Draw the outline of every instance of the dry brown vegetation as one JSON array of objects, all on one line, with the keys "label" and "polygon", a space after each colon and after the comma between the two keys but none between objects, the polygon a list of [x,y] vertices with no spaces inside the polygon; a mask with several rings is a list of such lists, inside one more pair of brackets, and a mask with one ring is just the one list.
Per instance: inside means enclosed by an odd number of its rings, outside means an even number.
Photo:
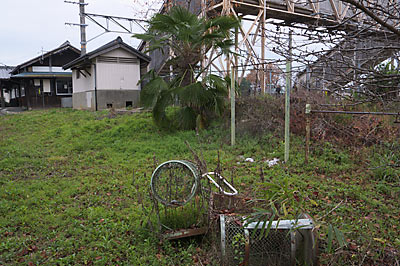
[{"label": "dry brown vegetation", "polygon": [[[377,144],[383,142],[390,142],[398,138],[400,134],[400,124],[395,123],[399,117],[387,116],[365,115],[337,114],[311,114],[311,136],[313,140],[324,140],[352,146]],[[261,97],[243,97],[238,100],[238,129],[239,133],[244,132],[257,135],[269,132],[282,132],[284,125],[284,96],[268,96]],[[382,110],[379,104],[346,104],[326,95],[320,94],[301,92],[296,92],[292,95],[291,104],[291,133],[298,135],[305,135],[306,120],[305,109],[306,103],[312,104],[312,109],[319,110],[364,111],[368,112]]]}]

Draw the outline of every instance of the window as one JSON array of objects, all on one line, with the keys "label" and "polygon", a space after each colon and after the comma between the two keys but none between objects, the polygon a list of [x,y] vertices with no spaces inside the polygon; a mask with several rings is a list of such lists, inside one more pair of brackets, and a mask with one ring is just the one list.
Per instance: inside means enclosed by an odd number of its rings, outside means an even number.
[{"label": "window", "polygon": [[107,103],[106,105],[108,109],[112,108],[113,104],[112,106],[112,103]]},{"label": "window", "polygon": [[56,81],[56,94],[59,95],[72,95],[72,81],[65,79],[59,79],[57,80]]},{"label": "window", "polygon": [[126,101],[126,108],[133,107],[132,101]]},{"label": "window", "polygon": [[43,92],[48,93],[52,92],[51,91],[50,86],[50,80],[48,79],[44,79],[43,82]]}]

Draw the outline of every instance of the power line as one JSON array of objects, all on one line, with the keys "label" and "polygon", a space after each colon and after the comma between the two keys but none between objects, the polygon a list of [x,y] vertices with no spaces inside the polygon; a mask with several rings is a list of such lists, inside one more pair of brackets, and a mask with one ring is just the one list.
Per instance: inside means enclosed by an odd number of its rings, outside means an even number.
[{"label": "power line", "polygon": [[[125,34],[132,34],[139,33],[134,30],[133,24],[139,26],[142,30],[146,31],[146,28],[141,24],[149,21],[142,19],[108,15],[89,13],[85,12],[84,7],[89,4],[84,2],[84,0],[81,0],[78,2],[64,0],[65,4],[66,3],[79,5],[80,11],[80,23],[71,23],[67,22],[65,25],[75,26],[79,26],[81,29],[81,50],[84,55],[86,48],[86,44],[91,41],[107,33],[111,32]],[[88,40],[86,40],[86,27],[90,25],[85,23],[85,18],[89,19],[92,22],[104,30],[103,32]],[[111,22],[119,30],[114,29],[110,27]],[[124,25],[123,22],[129,22],[129,26]],[[105,23],[103,23],[98,19],[105,19]]]}]

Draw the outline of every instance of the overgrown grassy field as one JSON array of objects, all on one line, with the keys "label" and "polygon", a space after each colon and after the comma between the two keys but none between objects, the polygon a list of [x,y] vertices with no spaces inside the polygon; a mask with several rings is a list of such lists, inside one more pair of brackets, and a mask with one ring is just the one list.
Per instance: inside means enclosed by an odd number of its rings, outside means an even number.
[{"label": "overgrown grassy field", "polygon": [[[219,125],[203,131],[197,137],[194,131],[161,132],[153,125],[150,113],[111,116],[107,111],[95,113],[83,111],[55,109],[0,116],[0,265],[218,265],[218,254],[210,255],[210,243],[206,241],[160,242],[156,234],[147,225],[148,218],[155,224],[154,212],[150,217],[151,204],[148,194],[151,174],[157,164],[170,159],[194,159],[184,142],[188,141],[195,151],[202,150],[210,171],[215,169],[219,150],[223,174],[230,180],[233,172],[234,184],[240,192],[251,196],[266,197],[269,183],[282,183],[285,179],[291,191],[299,191],[304,199],[302,207],[313,216],[319,226],[320,248],[320,262],[324,265],[392,265],[399,262],[400,236],[400,207],[399,170],[391,167],[381,167],[387,157],[389,161],[399,154],[390,154],[400,143],[393,143],[377,147],[360,147],[352,150],[325,142],[313,143],[310,164],[304,164],[304,139],[293,135],[290,164],[280,164],[270,168],[266,160],[276,157],[283,160],[283,140],[271,134],[262,137],[238,136],[236,147],[229,146],[229,130]],[[343,231],[347,244],[341,249],[336,240],[333,247],[328,249],[327,230],[329,223]],[[255,163],[245,162],[241,156],[254,158]],[[264,182],[260,177],[260,166],[265,172]],[[136,177],[131,176],[134,168]]]}]

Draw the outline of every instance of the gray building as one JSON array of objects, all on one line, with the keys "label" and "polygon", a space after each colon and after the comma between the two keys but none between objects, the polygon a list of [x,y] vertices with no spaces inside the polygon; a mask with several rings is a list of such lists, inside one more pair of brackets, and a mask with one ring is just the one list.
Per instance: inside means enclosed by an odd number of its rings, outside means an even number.
[{"label": "gray building", "polygon": [[63,65],[79,57],[80,51],[67,41],[58,47],[41,55],[27,61],[14,68],[11,72],[11,81],[18,83],[18,90],[11,94],[11,98],[15,95],[17,106],[24,107],[28,109],[59,107],[69,107],[62,104],[65,102],[71,102],[72,92],[72,73],[69,71],[64,71],[62,68]]}]

